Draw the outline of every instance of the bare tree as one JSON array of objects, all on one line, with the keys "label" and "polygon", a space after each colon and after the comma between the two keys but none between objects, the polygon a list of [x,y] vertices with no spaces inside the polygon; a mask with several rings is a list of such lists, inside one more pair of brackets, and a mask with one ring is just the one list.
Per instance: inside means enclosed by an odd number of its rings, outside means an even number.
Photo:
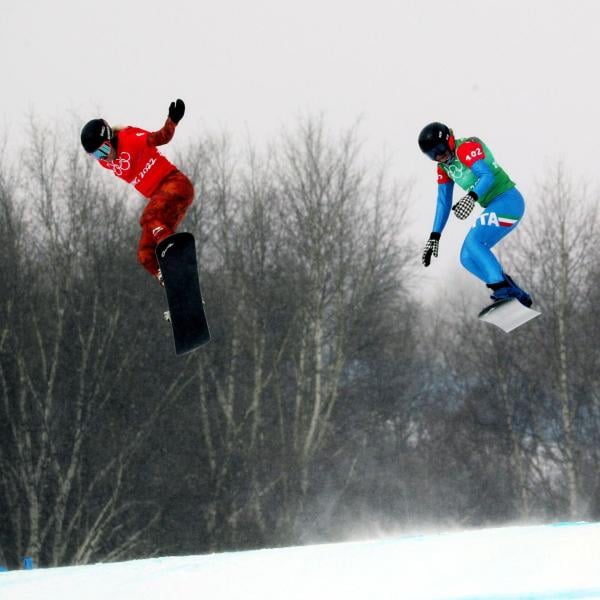
[{"label": "bare tree", "polygon": [[[371,333],[365,325],[371,320],[371,311],[393,305],[403,287],[403,276],[408,275],[408,255],[396,243],[396,235],[403,225],[391,212],[396,208],[398,218],[405,215],[404,197],[397,190],[387,191],[381,177],[369,177],[365,166],[360,164],[360,146],[354,129],[336,139],[329,137],[321,120],[309,119],[301,124],[297,134],[286,139],[278,166],[286,232],[290,242],[286,258],[297,300],[297,321],[287,386],[291,394],[282,396],[282,435],[293,448],[295,472],[286,475],[295,477],[299,486],[296,501],[307,494],[320,457],[336,432],[335,419],[344,381],[353,371],[352,361],[364,346],[370,344]],[[293,411],[289,406],[289,398],[293,398]]]},{"label": "bare tree", "polygon": [[[185,171],[198,177],[196,211],[190,216],[202,240],[201,270],[215,342],[197,361],[199,410],[202,416],[199,449],[207,458],[202,474],[209,477],[204,487],[212,491],[212,501],[205,501],[203,512],[208,536],[228,536],[231,544],[256,544],[256,539],[286,540],[301,525],[309,498],[321,493],[314,484],[323,454],[336,445],[337,417],[346,416],[346,407],[339,407],[340,391],[357,384],[356,364],[377,353],[377,340],[396,329],[381,324],[397,316],[402,294],[407,295],[402,277],[408,273],[406,249],[395,244],[402,221],[393,216],[398,201],[398,217],[404,216],[403,190],[387,189],[383,176],[368,177],[358,158],[359,148],[354,131],[338,139],[328,139],[322,122],[311,119],[277,146],[261,154],[250,146],[246,153],[236,153],[226,135],[204,139],[192,152]],[[347,483],[357,476],[349,462]]]},{"label": "bare tree", "polygon": [[94,560],[123,558],[147,543],[143,534],[154,525],[161,511],[150,501],[131,498],[131,466],[164,410],[180,396],[193,377],[183,371],[167,385],[160,401],[137,417],[135,431],[127,434],[121,426],[119,444],[106,443],[116,431],[119,416],[114,407],[125,406],[125,414],[141,410],[133,398],[125,400],[133,370],[144,357],[138,340],[144,332],[128,324],[128,317],[140,306],[127,282],[132,270],[119,263],[127,235],[123,226],[123,198],[107,186],[95,183],[76,148],[61,161],[52,140],[57,138],[39,125],[33,128],[22,181],[32,226],[26,230],[15,215],[21,214],[15,189],[3,189],[2,209],[14,217],[6,221],[8,234],[2,252],[15,252],[10,262],[19,266],[19,277],[13,278],[2,302],[5,313],[1,336],[0,390],[4,428],[0,454],[3,475],[0,497],[7,519],[7,535],[0,544],[13,562],[28,554],[39,564],[85,563]]},{"label": "bare tree", "polygon": [[545,349],[536,356],[541,362],[537,371],[545,384],[549,397],[557,400],[559,409],[557,422],[561,425],[557,440],[559,451],[556,456],[564,472],[567,494],[567,514],[574,519],[583,511],[580,483],[578,479],[578,457],[580,449],[580,440],[576,430],[581,407],[582,396],[577,391],[578,384],[575,375],[581,362],[595,345],[581,326],[581,318],[584,313],[584,304],[580,301],[588,296],[589,278],[597,259],[589,244],[590,237],[594,237],[598,224],[597,206],[588,201],[585,188],[575,187],[559,164],[546,180],[539,193],[543,208],[538,209],[535,221],[530,220],[525,227],[520,253],[525,258],[526,278],[531,280],[536,299],[543,313],[543,328],[540,323],[535,330],[539,334],[540,348]]}]

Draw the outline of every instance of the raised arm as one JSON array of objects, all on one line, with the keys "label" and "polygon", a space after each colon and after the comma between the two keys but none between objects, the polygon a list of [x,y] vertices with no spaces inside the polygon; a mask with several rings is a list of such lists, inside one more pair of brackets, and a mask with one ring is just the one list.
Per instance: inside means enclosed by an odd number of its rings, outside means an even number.
[{"label": "raised arm", "polygon": [[185,111],[185,103],[180,99],[175,100],[177,101],[171,103],[169,107],[168,116],[163,127],[159,130],[149,134],[147,140],[148,145],[155,146],[163,145],[169,142],[173,137],[176,126],[184,115]]}]

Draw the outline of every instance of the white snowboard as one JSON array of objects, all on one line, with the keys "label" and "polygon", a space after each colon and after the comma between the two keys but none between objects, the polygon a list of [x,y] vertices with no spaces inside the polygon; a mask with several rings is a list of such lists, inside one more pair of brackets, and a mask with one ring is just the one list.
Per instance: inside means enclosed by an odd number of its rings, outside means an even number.
[{"label": "white snowboard", "polygon": [[479,313],[478,318],[483,321],[488,322],[498,327],[507,333],[540,315],[541,313],[525,306],[515,298],[510,298],[497,301],[486,307]]}]

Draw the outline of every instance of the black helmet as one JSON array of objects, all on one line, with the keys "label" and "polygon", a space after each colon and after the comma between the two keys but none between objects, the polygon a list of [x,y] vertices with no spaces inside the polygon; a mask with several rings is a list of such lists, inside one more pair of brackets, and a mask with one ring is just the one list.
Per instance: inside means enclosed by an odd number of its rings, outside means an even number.
[{"label": "black helmet", "polygon": [[96,151],[104,142],[111,139],[113,135],[112,129],[104,119],[97,118],[90,121],[81,129],[81,142],[85,150],[89,153]]},{"label": "black helmet", "polygon": [[439,122],[434,122],[425,126],[422,130],[419,135],[418,141],[421,151],[429,156],[434,161],[435,157],[448,151],[453,152],[455,147],[455,142],[452,130],[444,124]]}]

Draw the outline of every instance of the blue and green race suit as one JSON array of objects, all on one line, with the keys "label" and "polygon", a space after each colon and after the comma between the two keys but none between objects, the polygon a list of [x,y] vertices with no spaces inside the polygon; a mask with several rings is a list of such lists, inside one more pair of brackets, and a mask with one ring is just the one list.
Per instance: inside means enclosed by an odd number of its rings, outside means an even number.
[{"label": "blue and green race suit", "polygon": [[496,162],[489,148],[479,138],[471,137],[457,140],[453,155],[447,163],[437,163],[438,184],[437,205],[432,231],[441,233],[446,225],[452,205],[452,199],[455,182],[466,192],[473,191],[477,196],[477,201],[484,210],[477,218],[463,244],[460,255],[461,265],[487,284],[497,283],[504,280],[503,268],[490,249],[515,228],[524,214],[524,200],[514,183],[500,166]]}]

